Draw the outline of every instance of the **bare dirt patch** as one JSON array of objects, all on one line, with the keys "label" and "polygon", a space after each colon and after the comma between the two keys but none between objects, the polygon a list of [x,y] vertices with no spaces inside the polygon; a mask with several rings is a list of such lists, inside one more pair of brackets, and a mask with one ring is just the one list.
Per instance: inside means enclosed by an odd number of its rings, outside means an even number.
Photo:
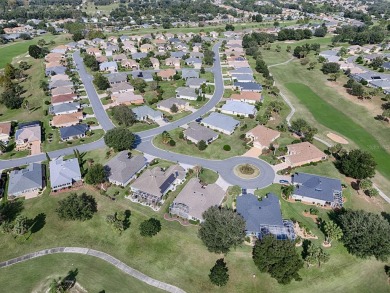
[{"label": "bare dirt patch", "polygon": [[337,143],[344,144],[348,144],[349,142],[344,138],[334,133],[330,132],[327,135],[328,138]]},{"label": "bare dirt patch", "polygon": [[303,216],[306,217],[310,218],[316,223],[317,223],[318,217],[317,215],[313,215],[308,212],[302,212]]}]

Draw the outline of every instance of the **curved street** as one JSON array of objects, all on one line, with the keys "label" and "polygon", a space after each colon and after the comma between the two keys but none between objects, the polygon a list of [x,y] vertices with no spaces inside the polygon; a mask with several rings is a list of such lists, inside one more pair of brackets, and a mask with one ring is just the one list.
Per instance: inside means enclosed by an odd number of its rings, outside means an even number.
[{"label": "curved street", "polygon": [[77,247],[56,247],[35,252],[23,255],[19,257],[8,260],[0,263],[0,268],[8,267],[12,265],[36,258],[48,255],[63,253],[68,253],[81,254],[95,257],[100,259],[113,265],[124,273],[133,277],[149,285],[168,292],[177,293],[185,293],[185,291],[175,286],[159,281],[148,276],[130,267],[124,263],[110,255],[103,252],[87,248]]},{"label": "curved street", "polygon": [[[255,158],[243,157],[235,157],[224,160],[211,160],[174,153],[156,148],[151,142],[153,137],[165,131],[170,131],[197,119],[213,109],[222,98],[224,93],[224,84],[220,59],[219,50],[222,43],[221,41],[212,46],[215,54],[215,59],[214,64],[210,71],[214,73],[215,91],[209,101],[200,109],[176,121],[160,127],[136,133],[138,137],[138,142],[136,149],[152,156],[179,163],[190,165],[201,165],[218,173],[227,183],[249,189],[264,188],[273,183],[275,176],[275,172],[271,166],[266,162]],[[115,127],[104,109],[99,97],[93,85],[93,77],[86,70],[79,52],[78,51],[73,54],[75,63],[85,88],[95,115],[103,129],[107,131]],[[47,153],[51,159],[64,155],[71,155],[76,148],[81,152],[85,152],[104,147],[105,145],[103,138],[94,142],[73,147],[65,148]],[[233,168],[237,165],[242,163],[250,163],[258,167],[261,171],[259,178],[248,180],[239,178],[233,172]],[[0,170],[11,168],[32,163],[46,160],[46,154],[40,154],[23,158],[0,161]]]}]

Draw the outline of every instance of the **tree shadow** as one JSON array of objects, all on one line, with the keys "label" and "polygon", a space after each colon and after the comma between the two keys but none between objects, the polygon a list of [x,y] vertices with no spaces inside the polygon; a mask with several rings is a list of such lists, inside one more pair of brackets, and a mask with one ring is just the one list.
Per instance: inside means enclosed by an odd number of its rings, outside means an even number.
[{"label": "tree shadow", "polygon": [[302,259],[306,259],[306,258],[308,255],[308,249],[311,244],[311,241],[307,239],[305,239],[304,241],[303,239],[302,248],[302,254],[301,252]]},{"label": "tree shadow", "polygon": [[123,223],[124,226],[124,230],[128,229],[130,226],[130,222],[131,224],[130,220],[131,212],[130,210],[125,210],[125,219]]},{"label": "tree shadow", "polygon": [[15,201],[9,201],[1,204],[0,207],[0,220],[2,221],[6,221],[10,222],[14,220],[20,213],[23,209],[23,201],[17,200],[13,200]]},{"label": "tree shadow", "polygon": [[381,214],[389,223],[390,225],[390,214],[385,212],[381,212]]},{"label": "tree shadow", "polygon": [[63,278],[60,285],[62,290],[65,292],[66,292],[72,288],[75,285],[76,281],[76,277],[78,274],[78,270],[77,268],[73,270],[70,270],[67,275]]},{"label": "tree shadow", "polygon": [[39,231],[45,226],[46,222],[46,215],[44,213],[40,213],[33,219],[32,220],[31,233],[35,233]]}]

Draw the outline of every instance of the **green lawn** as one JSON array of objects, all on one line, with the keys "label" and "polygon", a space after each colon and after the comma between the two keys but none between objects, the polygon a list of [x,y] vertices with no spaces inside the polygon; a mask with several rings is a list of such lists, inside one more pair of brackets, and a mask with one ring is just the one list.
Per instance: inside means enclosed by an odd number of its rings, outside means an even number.
[{"label": "green lawn", "polygon": [[122,292],[123,288],[131,288],[136,292],[164,292],[148,285],[128,275],[111,265],[101,260],[89,256],[70,254],[59,254],[55,255],[51,255],[31,260],[5,268],[1,269],[0,279],[3,288],[11,288],[15,292],[47,292],[53,279],[64,278],[71,271],[76,271],[77,274],[75,278],[77,283],[89,292],[102,292],[103,289],[106,292]]},{"label": "green lawn", "polygon": [[219,175],[215,172],[209,169],[203,168],[200,174],[199,175],[199,179],[203,182],[207,184],[211,184],[215,183],[218,179]]},{"label": "green lawn", "polygon": [[206,72],[202,74],[200,74],[200,78],[202,78],[206,79],[207,82],[214,82],[214,76],[212,72]]},{"label": "green lawn", "polygon": [[[307,86],[300,83],[288,83],[284,86],[290,91],[304,104],[313,115],[318,122],[326,127],[339,133],[348,139],[352,140],[358,145],[360,149],[370,152],[378,163],[377,170],[390,179],[390,155],[383,146],[374,138],[372,134],[356,123],[340,110],[334,107],[322,99]],[[390,130],[382,134],[386,137],[390,139]]]}]

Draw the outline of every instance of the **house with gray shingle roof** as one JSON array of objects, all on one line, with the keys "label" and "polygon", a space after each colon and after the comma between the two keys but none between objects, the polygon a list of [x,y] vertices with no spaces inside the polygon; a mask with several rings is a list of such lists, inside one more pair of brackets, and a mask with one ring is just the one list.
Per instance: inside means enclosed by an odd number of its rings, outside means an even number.
[{"label": "house with gray shingle roof", "polygon": [[85,137],[87,130],[88,132],[89,126],[86,124],[77,124],[75,125],[68,126],[66,127],[62,127],[59,129],[61,140],[66,141],[80,138]]},{"label": "house with gray shingle roof", "polygon": [[218,133],[214,131],[195,122],[192,122],[188,124],[188,128],[184,131],[184,138],[189,140],[196,144],[203,140],[207,143],[205,144],[209,144],[218,138],[219,134]]},{"label": "house with gray shingle roof", "polygon": [[229,116],[215,112],[212,112],[208,117],[204,118],[201,122],[203,125],[210,128],[221,132],[225,134],[230,135],[234,132],[235,128],[239,125],[239,121]]},{"label": "house with gray shingle roof", "polygon": [[70,187],[76,182],[82,180],[81,175],[78,159],[76,158],[65,160],[64,161],[63,157],[60,157],[49,162],[49,166],[50,170],[50,182],[52,191],[55,191]]},{"label": "house with gray shingle roof", "polygon": [[99,70],[102,71],[117,72],[118,70],[118,66],[116,62],[112,61],[107,61],[109,62],[102,62],[99,66]]},{"label": "house with gray shingle roof", "polygon": [[256,110],[255,106],[244,102],[239,101],[229,100],[221,108],[221,112],[226,114],[237,115],[248,117],[250,115],[256,115],[257,110]]},{"label": "house with gray shingle roof", "polygon": [[246,232],[247,236],[255,236],[260,239],[265,236],[270,234],[276,237],[276,239],[283,240],[289,239],[290,240],[295,240],[295,235],[292,221],[283,220],[281,210],[279,199],[274,193],[268,193],[266,197],[262,198],[261,200],[256,196],[252,194],[244,194],[236,198],[236,210],[244,219],[246,223]]},{"label": "house with gray shingle roof", "polygon": [[187,68],[183,68],[182,71],[182,78],[186,80],[192,78],[199,78],[199,72],[193,69]]},{"label": "house with gray shingle roof", "polygon": [[105,166],[107,177],[110,183],[121,186],[126,186],[131,180],[135,179],[137,174],[147,166],[146,158],[142,155],[131,156],[127,151],[122,151],[109,161]]},{"label": "house with gray shingle roof", "polygon": [[63,103],[58,105],[52,106],[49,107],[49,113],[53,115],[58,115],[74,113],[78,112],[81,107],[79,102],[72,102],[70,103]]},{"label": "house with gray shingle roof", "polygon": [[139,121],[144,121],[148,119],[153,120],[153,121],[160,120],[163,118],[163,114],[159,111],[154,110],[151,108],[147,106],[140,106],[132,109],[135,115],[136,115],[136,119]]},{"label": "house with gray shingle roof", "polygon": [[111,85],[123,83],[127,82],[127,74],[125,73],[113,73],[108,75],[107,74],[107,78],[110,84]]},{"label": "house with gray shingle roof", "polygon": [[178,87],[176,90],[176,97],[180,99],[195,100],[197,100],[198,96],[194,88],[184,87]]},{"label": "house with gray shingle roof", "polygon": [[235,88],[240,91],[246,91],[257,92],[261,92],[262,90],[262,86],[259,84],[255,82],[234,82],[234,88]]},{"label": "house with gray shingle roof", "polygon": [[14,170],[9,173],[8,196],[13,197],[21,197],[23,196],[34,197],[38,195],[39,191],[43,189],[44,185],[44,179],[43,181],[44,174],[43,169],[43,165],[38,163],[31,163],[24,169],[18,170]]},{"label": "house with gray shingle roof", "polygon": [[157,103],[157,108],[160,110],[165,111],[170,113],[172,112],[171,109],[173,105],[176,105],[178,109],[178,111],[184,111],[189,110],[189,103],[188,101],[176,98],[168,98],[170,99],[163,100]]},{"label": "house with gray shingle roof", "polygon": [[295,173],[292,177],[292,182],[295,187],[292,197],[294,199],[303,201],[324,206],[329,205],[333,207],[342,207],[343,203],[342,196],[342,189],[341,180],[322,176],[298,172],[300,173]]},{"label": "house with gray shingle roof", "polygon": [[202,85],[206,83],[206,79],[202,78],[191,78],[186,80],[186,87],[197,89],[199,89]]}]

